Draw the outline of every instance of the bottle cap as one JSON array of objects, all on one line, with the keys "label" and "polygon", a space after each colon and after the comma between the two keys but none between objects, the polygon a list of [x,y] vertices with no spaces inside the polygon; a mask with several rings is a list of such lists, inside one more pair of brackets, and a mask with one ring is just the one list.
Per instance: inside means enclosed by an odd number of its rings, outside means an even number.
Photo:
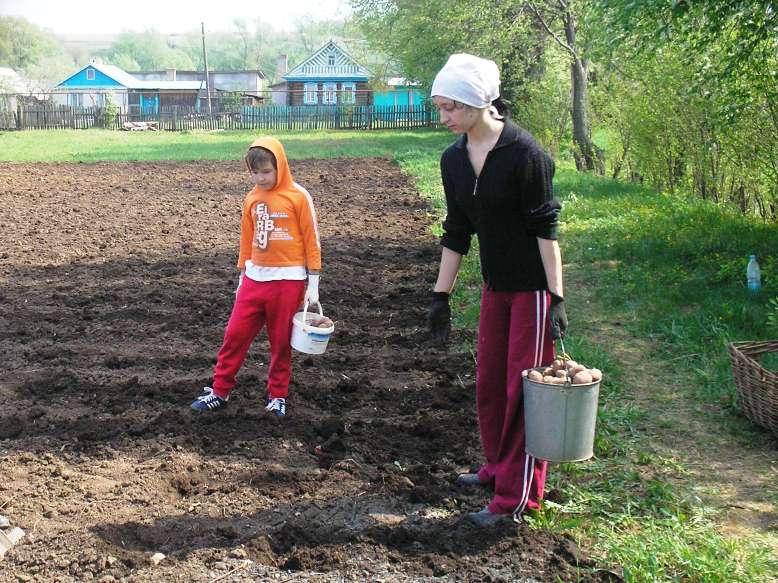
[{"label": "bottle cap", "polygon": [[756,255],[755,254],[751,254],[749,257],[749,259],[753,259],[754,260],[756,259]]}]

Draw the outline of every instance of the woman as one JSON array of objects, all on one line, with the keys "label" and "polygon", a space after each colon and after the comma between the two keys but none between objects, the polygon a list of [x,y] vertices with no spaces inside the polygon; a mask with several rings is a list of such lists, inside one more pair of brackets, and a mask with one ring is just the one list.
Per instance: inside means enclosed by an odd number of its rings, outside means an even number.
[{"label": "woman", "polygon": [[478,525],[490,525],[507,515],[519,516],[526,508],[538,508],[543,495],[547,464],[525,453],[522,383],[522,370],[551,363],[554,356],[554,339],[562,337],[568,324],[563,301],[562,266],[556,232],[561,206],[553,197],[552,182],[555,164],[530,134],[499,114],[504,105],[499,101],[499,72],[495,62],[465,54],[453,54],[433,82],[431,96],[440,113],[441,122],[461,137],[442,154],[441,171],[448,213],[443,224],[442,258],[427,319],[434,339],[446,343],[450,329],[449,295],[454,286],[462,258],[468,251],[473,233],[478,237],[483,280],[477,351],[476,399],[481,441],[486,462],[476,474],[462,474],[456,479],[460,485],[494,487],[494,496],[486,508],[467,517]]}]

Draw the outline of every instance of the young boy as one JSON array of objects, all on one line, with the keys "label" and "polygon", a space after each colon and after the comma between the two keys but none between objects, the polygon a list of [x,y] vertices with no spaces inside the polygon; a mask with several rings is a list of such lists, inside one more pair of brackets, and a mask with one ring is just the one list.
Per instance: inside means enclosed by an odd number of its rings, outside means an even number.
[{"label": "young boy", "polygon": [[212,387],[205,387],[204,393],[190,405],[193,410],[201,412],[213,411],[224,407],[236,382],[235,378],[255,337],[266,323],[271,352],[268,380],[268,402],[265,409],[280,418],[286,415],[286,401],[291,374],[291,344],[292,319],[302,300],[315,305],[319,299],[318,287],[321,264],[320,243],[315,210],[310,194],[292,179],[284,149],[279,141],[269,136],[253,141],[244,159],[255,186],[245,197],[242,214],[240,249],[238,266],[241,270],[234,306],[225,332],[223,344],[217,355]]}]

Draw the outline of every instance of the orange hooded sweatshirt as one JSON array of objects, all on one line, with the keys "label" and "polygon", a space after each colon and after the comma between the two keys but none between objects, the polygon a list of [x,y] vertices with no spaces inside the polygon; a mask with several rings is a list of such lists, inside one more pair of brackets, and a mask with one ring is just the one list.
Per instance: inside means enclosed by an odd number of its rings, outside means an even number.
[{"label": "orange hooded sweatshirt", "polygon": [[255,186],[245,197],[242,214],[240,249],[238,267],[244,270],[247,260],[259,267],[288,267],[299,266],[318,271],[321,267],[321,249],[315,210],[311,196],[303,187],[293,181],[284,149],[279,141],[271,137],[263,137],[254,141],[250,147],[263,147],[272,152],[276,158],[277,182],[272,190],[264,191]]}]

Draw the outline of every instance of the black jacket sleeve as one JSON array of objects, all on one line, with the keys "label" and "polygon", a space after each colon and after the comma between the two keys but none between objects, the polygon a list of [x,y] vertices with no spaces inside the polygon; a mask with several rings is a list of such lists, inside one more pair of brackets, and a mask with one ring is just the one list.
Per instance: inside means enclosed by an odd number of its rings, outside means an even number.
[{"label": "black jacket sleeve", "polygon": [[468,253],[471,243],[472,236],[475,230],[470,220],[458,204],[456,200],[454,188],[446,169],[446,156],[441,158],[441,173],[447,208],[447,214],[443,224],[443,235],[441,239],[441,245],[463,255]]},{"label": "black jacket sleeve", "polygon": [[530,234],[543,239],[556,240],[558,223],[562,205],[554,198],[552,182],[555,171],[555,166],[552,158],[541,149],[535,149],[529,152],[526,169],[526,184],[524,206],[524,219],[527,230]]}]

